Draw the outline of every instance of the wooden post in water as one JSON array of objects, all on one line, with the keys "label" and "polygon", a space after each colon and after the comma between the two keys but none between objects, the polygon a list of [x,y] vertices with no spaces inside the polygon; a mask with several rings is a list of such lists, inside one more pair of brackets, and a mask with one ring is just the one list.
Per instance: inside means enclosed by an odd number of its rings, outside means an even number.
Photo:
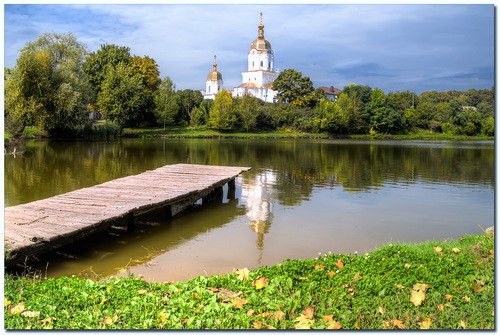
[{"label": "wooden post in water", "polygon": [[228,190],[227,199],[230,200],[234,200],[236,195],[235,196],[236,186],[235,179],[231,179],[228,183]]},{"label": "wooden post in water", "polygon": [[217,200],[221,200],[222,202],[223,192],[223,187],[221,186],[214,188],[209,194],[202,198],[202,203],[205,204],[211,201]]}]

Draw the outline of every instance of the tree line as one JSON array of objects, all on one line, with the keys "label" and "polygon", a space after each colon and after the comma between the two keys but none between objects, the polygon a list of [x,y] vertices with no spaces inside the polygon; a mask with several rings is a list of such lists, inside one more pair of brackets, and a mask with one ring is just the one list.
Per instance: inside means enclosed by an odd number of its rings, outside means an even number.
[{"label": "tree line", "polygon": [[36,126],[53,136],[67,135],[72,136],[92,130],[92,121],[88,117],[90,112],[99,112],[107,122],[123,127],[150,127],[185,126],[206,127],[223,131],[268,131],[283,129],[312,132],[328,132],[332,134],[395,134],[421,130],[470,135],[494,135],[494,89],[440,92],[432,91],[417,94],[410,91],[385,93],[380,89],[358,84],[351,84],[345,87],[335,101],[328,100],[321,89],[315,90],[311,79],[294,69],[283,70],[273,84],[273,89],[277,91],[277,103],[266,103],[249,95],[235,99],[226,89],[219,92],[214,100],[204,100],[200,90],[176,90],[175,83],[167,76],[161,79],[158,66],[154,59],[147,56],[132,55],[129,48],[112,44],[101,45],[99,50],[91,52],[71,34],[46,33],[24,46],[14,68],[5,68],[5,129],[14,135],[19,135],[26,126]]}]

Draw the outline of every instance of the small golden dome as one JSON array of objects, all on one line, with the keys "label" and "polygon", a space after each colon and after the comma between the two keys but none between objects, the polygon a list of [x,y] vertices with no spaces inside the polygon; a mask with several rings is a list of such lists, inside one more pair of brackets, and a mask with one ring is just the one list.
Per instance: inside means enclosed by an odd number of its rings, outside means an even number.
[{"label": "small golden dome", "polygon": [[217,81],[222,80],[222,75],[218,70],[217,72],[216,55],[214,55],[214,59],[213,70],[208,73],[207,77],[207,81]]}]

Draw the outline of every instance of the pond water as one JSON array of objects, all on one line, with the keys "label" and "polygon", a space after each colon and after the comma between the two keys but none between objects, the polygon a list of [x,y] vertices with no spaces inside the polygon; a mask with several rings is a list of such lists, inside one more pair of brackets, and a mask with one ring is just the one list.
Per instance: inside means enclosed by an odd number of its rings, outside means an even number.
[{"label": "pond water", "polygon": [[27,264],[50,277],[66,275],[111,275],[142,274],[147,280],[162,281],[184,280],[198,276],[231,272],[235,268],[251,268],[279,263],[286,259],[313,258],[325,253],[364,253],[387,243],[408,242],[454,238],[467,234],[475,234],[494,224],[494,142],[365,141],[333,140],[303,140],[132,139],[113,142],[29,142],[21,155],[5,155],[5,206],[11,206],[48,197],[170,164],[181,163],[220,165],[251,166],[252,170],[236,178],[236,198],[197,206],[172,219],[153,214],[143,217],[136,230],[131,232],[114,229],[92,236],[77,243],[40,256],[39,261]]}]

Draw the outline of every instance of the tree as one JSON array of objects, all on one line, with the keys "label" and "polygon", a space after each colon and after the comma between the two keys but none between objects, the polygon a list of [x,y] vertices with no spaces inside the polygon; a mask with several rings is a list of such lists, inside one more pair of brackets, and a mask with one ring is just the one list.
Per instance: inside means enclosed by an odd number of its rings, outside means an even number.
[{"label": "tree", "polygon": [[301,72],[296,71],[292,69],[286,69],[280,73],[272,85],[272,89],[278,92],[277,95],[279,102],[290,103],[300,106],[306,105],[306,99],[313,94],[314,90],[312,82],[308,76],[303,77]]},{"label": "tree", "polygon": [[238,107],[238,112],[240,116],[243,127],[247,132],[255,127],[257,122],[258,110],[258,99],[252,96],[245,94],[241,99],[240,103]]},{"label": "tree", "polygon": [[154,59],[147,56],[142,57],[138,56],[134,56],[131,61],[130,65],[134,73],[137,73],[141,76],[144,89],[144,105],[140,116],[139,117],[138,121],[147,124],[152,125],[156,122],[154,115],[154,95],[158,88],[161,82],[158,66]]},{"label": "tree", "polygon": [[403,129],[404,124],[402,114],[392,108],[388,107],[379,107],[373,111],[371,123],[373,127],[377,132],[388,133],[393,134],[401,132],[404,128]]},{"label": "tree", "polygon": [[165,77],[161,82],[159,89],[156,93],[154,98],[155,104],[155,110],[154,110],[157,120],[163,123],[163,128],[165,129],[167,124],[171,125],[175,123],[175,120],[180,108],[179,97],[175,90],[175,86],[172,81],[169,77]]},{"label": "tree", "polygon": [[142,78],[138,73],[134,73],[130,66],[124,63],[120,63],[115,67],[108,65],[106,71],[97,100],[97,104],[103,115],[108,120],[122,126],[133,125],[141,113],[141,109],[144,105],[144,87]]},{"label": "tree", "polygon": [[8,118],[12,118],[23,128],[28,125],[35,125],[45,130],[51,135],[66,133],[82,126],[87,118],[86,108],[92,96],[88,79],[83,70],[83,62],[88,53],[86,47],[78,42],[72,34],[63,34],[47,33],[42,35],[35,42],[28,42],[22,50],[20,55],[5,84],[5,105]]},{"label": "tree", "polygon": [[190,115],[195,107],[199,107],[203,100],[203,96],[201,92],[196,90],[187,89],[178,92],[180,100],[180,105],[182,113],[180,113],[180,119],[189,122],[192,116]]},{"label": "tree", "polygon": [[321,128],[333,134],[343,134],[349,131],[352,115],[349,110],[349,108],[345,108],[344,101],[349,102],[347,95],[343,95],[342,99],[340,104],[324,99],[320,100],[319,106],[320,112],[322,116],[321,121]]},{"label": "tree", "polygon": [[209,113],[211,108],[213,104],[213,100],[209,99],[204,99],[198,107],[193,108],[191,115],[190,124],[193,126],[199,126],[206,125],[208,121],[209,117]]},{"label": "tree", "polygon": [[132,56],[130,54],[130,49],[127,47],[122,47],[112,44],[103,44],[98,51],[92,52],[86,60],[83,69],[88,76],[90,82],[97,95],[101,91],[102,83],[104,82],[108,67],[110,66],[113,68],[117,66],[121,63],[130,64],[132,60]]},{"label": "tree", "polygon": [[236,116],[233,101],[231,96],[227,90],[223,89],[216,96],[209,115],[209,127],[213,129],[224,130],[229,130],[233,129],[236,123]]},{"label": "tree", "polygon": [[371,96],[370,101],[368,106],[371,111],[386,106],[386,101],[387,99],[385,94],[381,89],[377,88],[376,88],[371,91]]}]

